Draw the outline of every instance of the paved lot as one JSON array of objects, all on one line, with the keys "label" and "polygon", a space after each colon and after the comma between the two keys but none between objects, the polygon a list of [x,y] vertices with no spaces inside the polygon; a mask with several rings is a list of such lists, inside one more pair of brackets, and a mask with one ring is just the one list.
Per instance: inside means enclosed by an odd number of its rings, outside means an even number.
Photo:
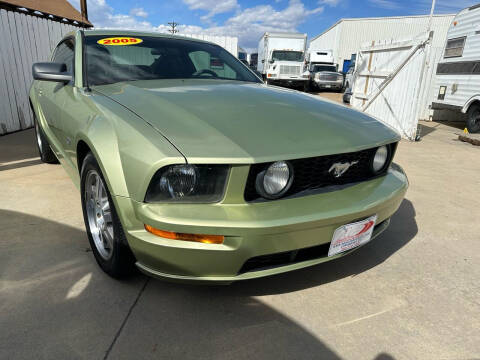
[{"label": "paved lot", "polygon": [[270,278],[215,287],[173,284],[147,278],[140,274],[124,282],[112,280],[99,270],[89,249],[81,215],[79,195],[60,166],[41,164],[36,157],[33,132],[29,130],[0,138],[0,359],[144,359],[148,358],[179,359],[463,359],[480,358],[480,195],[480,148],[456,141],[456,128],[429,122],[423,126],[424,139],[417,143],[401,142],[396,159],[408,173],[411,185],[406,198],[388,230],[383,235],[350,256],[311,268]]},{"label": "paved lot", "polygon": [[[327,92],[313,92],[313,94],[315,94],[323,98],[324,98],[338,102],[343,104],[342,97],[343,97],[343,93],[341,93],[333,91],[329,91]],[[348,105],[344,104],[346,105],[344,106],[350,106]]]}]

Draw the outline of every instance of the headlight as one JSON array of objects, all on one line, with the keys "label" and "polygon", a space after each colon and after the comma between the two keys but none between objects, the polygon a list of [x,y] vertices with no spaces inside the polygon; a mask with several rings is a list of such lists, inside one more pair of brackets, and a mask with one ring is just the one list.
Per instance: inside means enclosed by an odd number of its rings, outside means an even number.
[{"label": "headlight", "polygon": [[293,181],[293,169],[289,162],[284,161],[280,161],[272,164],[258,174],[256,180],[256,191],[263,197],[269,199],[277,199],[286,193],[289,189]]},{"label": "headlight", "polygon": [[377,174],[384,170],[389,158],[389,152],[387,146],[382,146],[377,149],[377,150],[373,158],[372,165],[372,169],[375,174]]},{"label": "headlight", "polygon": [[153,177],[148,188],[145,198],[145,202],[188,202],[211,203],[220,201],[224,193],[229,167],[224,165],[197,165],[183,164],[167,166],[159,170]]},{"label": "headlight", "polygon": [[189,165],[174,165],[176,166],[169,167],[162,175],[159,180],[159,184],[160,192],[167,194],[172,198],[181,198],[190,195],[194,191],[197,179],[197,170],[195,166]]}]

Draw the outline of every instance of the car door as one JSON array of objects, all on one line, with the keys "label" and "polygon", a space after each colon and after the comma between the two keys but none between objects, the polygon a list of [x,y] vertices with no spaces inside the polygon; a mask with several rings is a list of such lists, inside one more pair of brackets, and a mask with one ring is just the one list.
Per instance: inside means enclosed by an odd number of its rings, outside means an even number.
[{"label": "car door", "polygon": [[[61,115],[60,113],[64,106],[65,100],[65,93],[72,90],[74,83],[74,78],[68,83],[46,81],[42,82],[40,89],[41,95],[41,105],[46,119],[50,137],[53,137],[52,141],[54,150],[61,161],[64,156],[64,145],[65,145]],[[72,38],[67,38],[58,45],[52,57],[52,62],[65,64],[67,72],[74,74],[74,42]]]}]

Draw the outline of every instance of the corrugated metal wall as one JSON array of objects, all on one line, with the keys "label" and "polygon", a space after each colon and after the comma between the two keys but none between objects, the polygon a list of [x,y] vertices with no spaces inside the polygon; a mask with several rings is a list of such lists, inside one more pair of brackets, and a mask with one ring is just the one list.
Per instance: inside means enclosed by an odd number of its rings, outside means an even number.
[{"label": "corrugated metal wall", "polygon": [[[357,53],[361,46],[365,43],[377,39],[399,39],[409,37],[414,37],[427,31],[429,16],[413,16],[411,17],[401,17],[354,19],[345,19],[317,38],[311,41],[310,48],[318,48],[332,49],[337,63],[342,67],[344,59],[350,59],[351,55]],[[431,28],[434,32],[432,47],[443,47],[449,27],[453,20],[454,14],[438,15],[433,17]],[[337,31],[338,35],[334,36]]]},{"label": "corrugated metal wall", "polygon": [[78,28],[70,24],[62,23],[24,13],[0,9],[0,33],[2,41],[0,41],[0,135],[34,126],[30,107],[28,101],[28,94],[32,82],[31,67],[34,62],[48,61],[51,53],[56,44],[60,41],[64,34]]},{"label": "corrugated metal wall", "polygon": [[320,36],[310,42],[309,47],[310,50],[334,50],[338,52],[338,40],[339,40],[338,36],[341,32],[342,24],[344,22],[341,22],[336,25]]}]

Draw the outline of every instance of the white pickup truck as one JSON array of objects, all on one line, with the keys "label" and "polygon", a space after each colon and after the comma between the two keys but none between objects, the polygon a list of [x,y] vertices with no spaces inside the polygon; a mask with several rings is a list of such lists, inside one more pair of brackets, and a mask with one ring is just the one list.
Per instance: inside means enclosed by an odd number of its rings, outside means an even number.
[{"label": "white pickup truck", "polygon": [[306,84],[305,91],[314,90],[335,90],[340,92],[344,86],[344,78],[343,74],[337,71],[337,66],[333,64],[311,64],[309,70],[310,75],[308,84]]},{"label": "white pickup truck", "polygon": [[258,58],[257,69],[267,83],[294,87],[303,87],[308,80],[308,72],[306,72],[305,59],[304,60],[307,38],[307,34],[291,33],[278,33],[266,32],[259,41],[258,50]]}]

